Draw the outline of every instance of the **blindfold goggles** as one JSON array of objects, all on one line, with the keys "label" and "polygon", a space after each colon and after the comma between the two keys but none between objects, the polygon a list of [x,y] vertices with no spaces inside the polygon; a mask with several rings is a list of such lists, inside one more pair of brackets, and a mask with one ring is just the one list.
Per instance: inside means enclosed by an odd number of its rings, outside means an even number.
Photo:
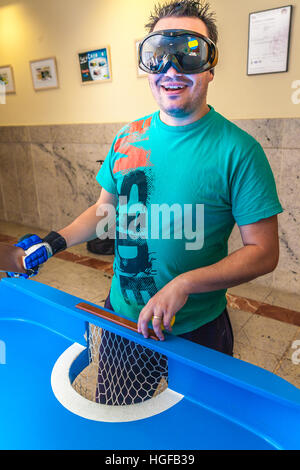
[{"label": "blindfold goggles", "polygon": [[214,43],[208,38],[198,33],[186,30],[165,30],[153,32],[145,37],[140,44],[139,49],[139,67],[144,71],[148,73],[155,74],[165,73],[172,65],[179,73],[190,74],[200,73],[212,69],[217,65],[218,59],[218,50]]}]

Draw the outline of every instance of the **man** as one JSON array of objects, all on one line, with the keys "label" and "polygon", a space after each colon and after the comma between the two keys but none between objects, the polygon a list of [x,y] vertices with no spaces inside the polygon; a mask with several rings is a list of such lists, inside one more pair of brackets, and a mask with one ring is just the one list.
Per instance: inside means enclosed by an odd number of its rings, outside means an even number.
[{"label": "man", "polygon": [[[226,308],[226,289],[250,281],[275,269],[279,255],[277,216],[282,211],[271,170],[262,148],[253,138],[216,112],[207,102],[208,87],[214,76],[214,68],[217,63],[217,29],[208,5],[195,0],[182,0],[157,7],[148,26],[149,34],[140,45],[140,67],[148,73],[149,84],[160,111],[129,124],[119,132],[97,177],[102,189],[99,200],[67,227],[49,234],[44,240],[24,239],[22,247],[27,250],[27,269],[36,270],[39,264],[58,251],[93,238],[99,221],[106,220],[103,210],[113,206],[116,210],[116,242],[113,280],[106,306],[138,322],[138,331],[148,338],[148,326],[151,321],[156,334],[163,341],[162,326],[175,334],[230,355],[233,351],[233,336]],[[165,204],[169,208],[183,209],[176,214],[172,211],[168,237],[163,237],[163,227],[156,229],[157,219],[148,219],[148,234],[138,226],[141,220],[141,213],[128,214],[134,204],[144,207],[148,216],[152,208]],[[227,241],[236,222],[239,227],[244,247],[228,256]],[[183,214],[192,218],[192,223],[197,225],[197,231],[188,231],[189,239],[179,236],[175,225]],[[188,243],[192,232],[199,243]],[[127,227],[121,220],[127,209]],[[186,206],[191,212],[183,213]]]}]

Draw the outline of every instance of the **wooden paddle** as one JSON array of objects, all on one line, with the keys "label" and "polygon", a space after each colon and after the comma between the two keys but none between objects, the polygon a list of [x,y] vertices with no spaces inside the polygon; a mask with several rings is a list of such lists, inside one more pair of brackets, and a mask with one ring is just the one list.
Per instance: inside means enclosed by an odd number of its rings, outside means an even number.
[{"label": "wooden paddle", "polygon": [[25,251],[22,248],[6,244],[0,243],[0,271],[6,271],[20,273],[25,273],[26,271],[23,265],[22,259],[25,255]]}]

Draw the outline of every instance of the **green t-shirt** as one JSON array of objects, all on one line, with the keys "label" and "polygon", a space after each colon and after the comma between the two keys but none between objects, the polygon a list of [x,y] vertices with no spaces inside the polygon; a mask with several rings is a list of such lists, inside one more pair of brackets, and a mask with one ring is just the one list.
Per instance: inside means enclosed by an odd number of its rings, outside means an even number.
[{"label": "green t-shirt", "polygon": [[[210,111],[198,121],[184,126],[168,126],[160,120],[159,111],[129,124],[122,128],[115,138],[111,148],[97,176],[97,181],[107,191],[117,195],[119,201],[116,210],[117,221],[114,268],[110,297],[111,303],[115,311],[137,321],[141,309],[154,294],[179,274],[216,263],[228,255],[228,239],[236,222],[239,226],[253,223],[282,212],[272,172],[262,147],[255,139],[218,113],[210,105]],[[212,292],[190,295],[186,304],[177,314],[172,333],[181,334],[191,331],[217,318],[226,306],[226,289]],[[131,209],[126,219],[126,206]],[[158,209],[164,214],[158,217]]]}]

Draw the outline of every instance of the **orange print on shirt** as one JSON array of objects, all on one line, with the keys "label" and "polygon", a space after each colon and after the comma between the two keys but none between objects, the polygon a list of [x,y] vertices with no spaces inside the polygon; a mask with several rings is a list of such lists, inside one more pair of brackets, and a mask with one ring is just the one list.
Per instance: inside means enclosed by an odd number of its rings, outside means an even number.
[{"label": "orange print on shirt", "polygon": [[152,166],[150,159],[151,152],[152,151],[137,147],[134,144],[138,142],[145,141],[150,138],[144,134],[149,130],[152,118],[152,116],[145,120],[141,120],[131,123],[128,135],[118,138],[114,147],[114,151],[125,155],[127,156],[121,158],[116,161],[113,169],[113,173],[116,173],[120,171],[126,172],[136,168],[148,166]]}]

